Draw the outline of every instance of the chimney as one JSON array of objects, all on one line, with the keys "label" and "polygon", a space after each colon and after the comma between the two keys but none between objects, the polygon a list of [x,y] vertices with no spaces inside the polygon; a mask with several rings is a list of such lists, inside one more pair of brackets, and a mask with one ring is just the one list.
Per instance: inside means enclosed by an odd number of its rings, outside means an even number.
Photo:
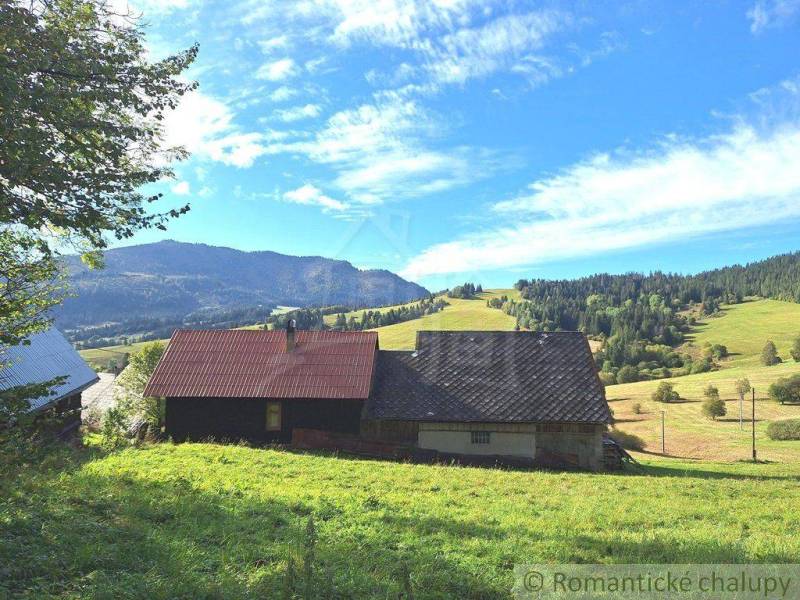
[{"label": "chimney", "polygon": [[295,325],[296,323],[294,319],[290,319],[287,321],[286,332],[286,352],[288,353],[292,352],[295,348]]}]

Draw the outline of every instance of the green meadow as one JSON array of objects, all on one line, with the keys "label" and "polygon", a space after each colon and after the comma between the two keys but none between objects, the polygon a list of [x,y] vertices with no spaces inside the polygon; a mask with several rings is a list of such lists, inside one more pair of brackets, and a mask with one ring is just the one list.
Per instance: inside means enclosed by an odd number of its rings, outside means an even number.
[{"label": "green meadow", "polygon": [[513,565],[518,562],[660,563],[665,562],[796,562],[800,555],[799,514],[791,508],[800,505],[800,464],[726,464],[651,460],[624,474],[600,474],[510,470],[405,464],[230,445],[163,443],[106,454],[95,448],[65,449],[11,469],[0,482],[0,595],[25,598],[219,598],[282,598],[290,559],[300,575],[309,546],[306,531],[311,516],[316,530],[312,580],[317,598],[327,589],[333,597],[397,598],[409,582],[417,599],[510,598]]}]

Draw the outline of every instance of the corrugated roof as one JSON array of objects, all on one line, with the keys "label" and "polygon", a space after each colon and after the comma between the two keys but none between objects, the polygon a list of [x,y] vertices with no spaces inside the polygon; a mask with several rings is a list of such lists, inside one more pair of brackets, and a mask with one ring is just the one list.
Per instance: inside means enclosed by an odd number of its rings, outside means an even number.
[{"label": "corrugated roof", "polygon": [[604,388],[598,378],[592,354],[585,336],[577,332],[537,333],[529,332],[418,332],[416,352],[380,351],[373,394],[367,406],[367,417],[377,419],[462,422],[567,422],[604,423],[611,419]]},{"label": "corrugated roof", "polygon": [[295,333],[296,346],[292,352],[286,352],[286,332],[255,330],[178,330],[173,335],[165,353],[155,370],[145,390],[146,395],[163,397],[366,399],[369,395],[378,340],[376,332],[299,331]]},{"label": "corrugated roof", "polygon": [[0,361],[4,365],[0,370],[0,391],[24,385],[44,383],[60,376],[67,376],[67,380],[62,384],[53,388],[54,395],[40,397],[31,401],[31,409],[36,410],[85,388],[97,381],[98,377],[57,329],[52,328],[44,332],[29,337],[30,344],[4,348],[0,354]]}]

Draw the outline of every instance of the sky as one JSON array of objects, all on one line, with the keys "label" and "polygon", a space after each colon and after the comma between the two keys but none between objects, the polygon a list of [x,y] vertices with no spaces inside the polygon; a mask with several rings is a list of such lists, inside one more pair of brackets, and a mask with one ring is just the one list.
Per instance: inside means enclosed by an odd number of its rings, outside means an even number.
[{"label": "sky", "polygon": [[501,2],[462,0],[126,0],[146,23],[148,54],[154,61],[198,42],[200,55],[186,76],[199,82],[199,90],[187,97],[165,123],[165,141],[188,148],[192,157],[175,166],[176,179],[159,183],[161,210],[189,202],[192,211],[171,223],[167,232],[143,231],[124,244],[153,242],[162,239],[343,259],[360,268],[385,268],[436,291],[467,280],[504,288],[523,277],[567,278],[591,273],[663,270],[688,273],[800,249],[800,0]]}]

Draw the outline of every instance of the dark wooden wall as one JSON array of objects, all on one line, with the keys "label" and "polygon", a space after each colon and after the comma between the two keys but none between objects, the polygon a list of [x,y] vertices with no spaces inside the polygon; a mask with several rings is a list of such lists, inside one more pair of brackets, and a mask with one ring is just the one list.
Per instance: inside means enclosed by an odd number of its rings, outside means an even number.
[{"label": "dark wooden wall", "polygon": [[233,398],[168,398],[166,402],[166,431],[175,441],[212,439],[233,441],[243,439],[259,442],[290,442],[293,428],[315,429],[342,433],[358,434],[363,401],[357,400],[300,399],[282,400],[282,431],[269,433],[266,429],[266,413],[267,399]]}]

